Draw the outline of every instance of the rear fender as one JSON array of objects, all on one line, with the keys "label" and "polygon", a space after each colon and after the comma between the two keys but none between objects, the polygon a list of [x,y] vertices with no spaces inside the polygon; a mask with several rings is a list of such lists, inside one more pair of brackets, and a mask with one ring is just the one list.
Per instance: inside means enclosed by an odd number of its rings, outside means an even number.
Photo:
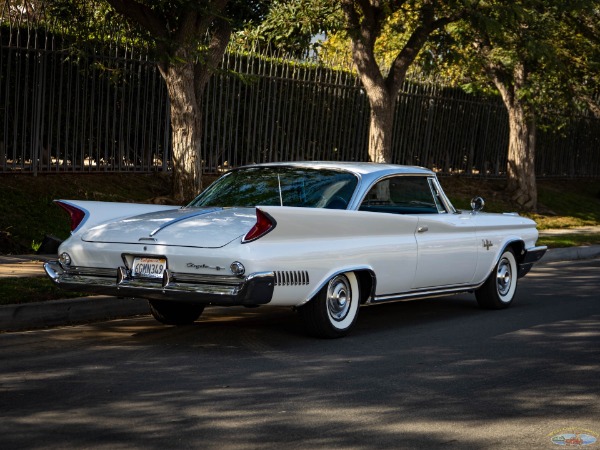
[{"label": "rear fender", "polygon": [[[139,204],[134,203],[114,202],[85,201],[75,200],[62,200],[53,200],[59,207],[61,203],[68,207],[74,208],[84,215],[83,217],[71,232],[72,235],[78,234],[98,224],[108,221],[154,212],[180,208],[179,206],[167,205]],[[62,207],[66,210],[68,208]]]}]

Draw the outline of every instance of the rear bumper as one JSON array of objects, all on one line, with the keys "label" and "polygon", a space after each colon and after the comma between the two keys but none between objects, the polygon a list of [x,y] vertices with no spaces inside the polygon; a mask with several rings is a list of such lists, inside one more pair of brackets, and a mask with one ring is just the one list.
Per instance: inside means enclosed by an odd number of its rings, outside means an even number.
[{"label": "rear bumper", "polygon": [[526,275],[531,269],[534,263],[538,262],[544,255],[547,250],[547,246],[538,246],[526,250],[521,260],[518,265],[518,277],[520,278]]},{"label": "rear bumper", "polygon": [[233,306],[238,305],[259,305],[268,304],[272,299],[275,277],[273,272],[254,273],[245,277],[198,275],[165,271],[165,276],[161,279],[132,278],[127,268],[121,267],[114,269],[75,267],[64,268],[56,261],[50,261],[44,264],[45,271],[55,284],[65,289],[116,296],[178,301],[209,305]]}]

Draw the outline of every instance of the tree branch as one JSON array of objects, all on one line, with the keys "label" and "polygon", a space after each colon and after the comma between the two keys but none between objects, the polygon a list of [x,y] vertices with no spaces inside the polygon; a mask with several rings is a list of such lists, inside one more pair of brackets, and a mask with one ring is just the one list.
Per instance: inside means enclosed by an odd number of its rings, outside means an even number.
[{"label": "tree branch", "polygon": [[405,79],[407,70],[413,62],[431,34],[435,31],[444,27],[450,23],[459,20],[466,14],[466,10],[462,10],[453,15],[435,19],[435,7],[433,3],[426,2],[421,9],[421,23],[413,32],[405,45],[394,60],[391,66],[390,71],[386,79],[386,87],[392,95],[399,91]]},{"label": "tree branch", "polygon": [[108,3],[119,13],[139,24],[153,35],[166,40],[169,36],[167,25],[163,18],[157,14],[147,6],[134,0],[107,0]]},{"label": "tree branch", "polygon": [[596,119],[600,119],[600,104],[596,101],[590,96],[586,94],[581,93],[577,93],[578,98],[586,104],[589,110],[593,115]]},{"label": "tree branch", "polygon": [[231,23],[226,19],[217,19],[213,33],[207,50],[205,56],[204,64],[197,64],[195,68],[195,88],[198,98],[202,98],[205,89],[208,81],[218,66],[219,63],[222,59],[230,39],[232,31]]}]

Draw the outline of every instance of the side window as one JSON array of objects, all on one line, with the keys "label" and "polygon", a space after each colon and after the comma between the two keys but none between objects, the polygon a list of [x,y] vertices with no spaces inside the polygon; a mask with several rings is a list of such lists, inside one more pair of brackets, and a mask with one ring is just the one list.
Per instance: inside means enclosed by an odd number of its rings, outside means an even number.
[{"label": "side window", "polygon": [[380,181],[372,187],[360,206],[359,210],[366,211],[399,214],[436,214],[443,211],[440,201],[434,196],[432,188],[427,177],[415,176],[396,176],[398,177],[387,178]]}]

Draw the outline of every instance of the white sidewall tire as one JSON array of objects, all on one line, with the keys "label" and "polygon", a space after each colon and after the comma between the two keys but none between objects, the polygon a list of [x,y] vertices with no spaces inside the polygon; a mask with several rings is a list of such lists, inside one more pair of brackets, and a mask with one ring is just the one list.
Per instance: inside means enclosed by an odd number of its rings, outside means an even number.
[{"label": "white sidewall tire", "polygon": [[[499,301],[505,304],[510,304],[514,297],[517,285],[518,268],[515,257],[512,251],[504,251],[496,268],[496,278],[497,276],[496,287]],[[498,278],[505,262],[510,270],[510,277],[508,290],[502,294],[501,284]]]},{"label": "white sidewall tire", "polygon": [[[357,278],[353,272],[349,272],[343,274],[349,283],[350,290],[349,295],[350,299],[349,300],[350,304],[349,309],[343,320],[336,320],[333,316],[327,307],[327,316],[332,327],[338,330],[343,331],[350,327],[353,323],[355,321],[360,300],[360,293]],[[338,277],[334,277],[330,282],[336,279]]]},{"label": "white sidewall tire", "polygon": [[311,300],[298,309],[309,334],[316,337],[329,339],[342,337],[349,333],[357,319],[361,299],[360,284],[356,275],[352,272],[346,272],[332,277]]},{"label": "white sidewall tire", "polygon": [[515,296],[518,282],[518,266],[512,249],[506,248],[503,252],[495,266],[485,282],[475,293],[479,306],[486,309],[504,309],[510,306]]}]

